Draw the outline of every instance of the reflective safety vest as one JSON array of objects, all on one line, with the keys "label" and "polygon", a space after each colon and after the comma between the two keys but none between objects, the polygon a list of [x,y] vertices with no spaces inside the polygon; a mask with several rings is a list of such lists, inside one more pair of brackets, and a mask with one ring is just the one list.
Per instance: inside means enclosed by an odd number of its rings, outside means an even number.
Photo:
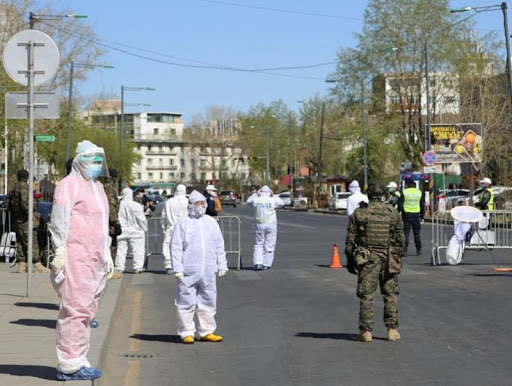
[{"label": "reflective safety vest", "polygon": [[420,190],[416,188],[411,187],[404,190],[403,192],[404,198],[404,202],[403,209],[404,213],[420,213],[421,209],[420,202],[422,194]]},{"label": "reflective safety vest", "polygon": [[[401,195],[400,191],[397,190],[397,191],[392,192],[389,197],[387,203],[393,205],[394,197],[396,196],[397,198],[397,202]],[[394,204],[395,208],[396,206],[396,204]]]},{"label": "reflective safety vest", "polygon": [[486,208],[480,208],[483,210],[494,210],[494,196],[493,191],[491,188],[487,188],[483,190],[482,191],[479,196],[479,202],[482,202],[483,200],[483,196],[486,191],[489,191],[491,195]]}]

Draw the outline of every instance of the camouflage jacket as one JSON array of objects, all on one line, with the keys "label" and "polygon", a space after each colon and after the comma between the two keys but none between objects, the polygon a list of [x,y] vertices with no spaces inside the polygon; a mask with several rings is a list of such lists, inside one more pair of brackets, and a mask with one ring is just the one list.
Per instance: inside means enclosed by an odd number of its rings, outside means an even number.
[{"label": "camouflage jacket", "polygon": [[392,247],[399,249],[405,252],[405,240],[403,222],[399,212],[390,205],[379,201],[370,201],[367,207],[357,209],[350,218],[346,236],[345,249],[345,253],[348,259],[352,260],[355,258],[354,253],[358,247],[363,247],[375,253],[383,258],[387,258],[389,248]]},{"label": "camouflage jacket", "polygon": [[116,183],[115,179],[111,178],[109,180],[104,182],[103,184],[108,201],[109,207],[109,225],[113,225],[119,222],[118,216],[119,208],[119,202],[117,192]]},{"label": "camouflage jacket", "polygon": [[[10,214],[13,222],[24,222],[28,221],[29,208],[28,203],[29,196],[28,189],[29,187],[27,182],[17,181],[5,199],[5,207]],[[33,204],[34,207],[33,212],[33,228],[35,229],[39,227],[40,215],[37,211],[37,200],[34,199]]]}]

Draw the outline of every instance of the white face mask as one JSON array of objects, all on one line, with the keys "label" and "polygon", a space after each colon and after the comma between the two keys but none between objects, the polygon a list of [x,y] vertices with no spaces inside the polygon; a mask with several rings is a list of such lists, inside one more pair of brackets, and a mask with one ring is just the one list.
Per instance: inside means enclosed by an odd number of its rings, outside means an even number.
[{"label": "white face mask", "polygon": [[215,191],[211,191],[211,196],[213,197],[217,197],[217,192]]},{"label": "white face mask", "polygon": [[202,216],[206,213],[206,207],[202,206],[197,206],[199,207],[194,207],[194,213],[198,218]]}]

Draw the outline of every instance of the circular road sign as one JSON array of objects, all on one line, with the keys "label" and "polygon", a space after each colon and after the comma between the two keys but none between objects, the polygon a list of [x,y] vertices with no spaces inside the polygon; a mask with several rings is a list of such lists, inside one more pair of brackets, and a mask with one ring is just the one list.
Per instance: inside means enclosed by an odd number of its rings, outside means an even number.
[{"label": "circular road sign", "polygon": [[437,162],[437,156],[435,152],[433,151],[426,151],[423,155],[423,162],[428,166],[432,166],[436,164]]},{"label": "circular road sign", "polygon": [[38,30],[25,30],[19,32],[10,38],[4,48],[2,60],[4,67],[9,76],[16,82],[26,86],[28,85],[28,58],[29,42],[34,42],[33,56],[34,60],[34,86],[40,85],[51,79],[57,72],[60,60],[60,54],[57,46],[50,36]]}]

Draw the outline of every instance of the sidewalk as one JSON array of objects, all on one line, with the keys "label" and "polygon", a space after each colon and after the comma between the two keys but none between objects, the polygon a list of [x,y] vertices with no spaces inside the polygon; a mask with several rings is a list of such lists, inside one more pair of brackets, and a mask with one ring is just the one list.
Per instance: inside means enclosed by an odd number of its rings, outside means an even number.
[{"label": "sidewalk", "polygon": [[[58,315],[58,297],[50,282],[49,274],[32,274],[30,298],[25,297],[26,293],[27,274],[17,274],[17,266],[12,268],[1,261],[0,266],[0,385],[32,386],[61,384],[84,385],[91,385],[92,381],[66,382],[56,381],[56,335],[55,328]],[[97,317],[100,325],[97,329],[92,329],[90,347],[88,358],[92,366],[101,369],[100,361],[102,357],[102,349],[107,337],[121,285],[122,279],[109,281],[101,300]]]}]

